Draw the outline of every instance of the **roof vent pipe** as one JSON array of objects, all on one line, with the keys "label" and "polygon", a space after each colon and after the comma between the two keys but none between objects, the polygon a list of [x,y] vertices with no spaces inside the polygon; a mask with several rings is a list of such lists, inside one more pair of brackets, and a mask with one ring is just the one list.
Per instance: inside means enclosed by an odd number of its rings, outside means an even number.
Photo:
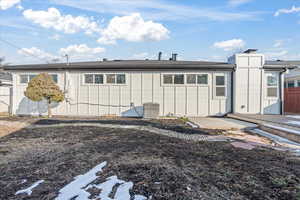
[{"label": "roof vent pipe", "polygon": [[179,54],[173,53],[172,56],[172,61],[177,61],[177,55]]},{"label": "roof vent pipe", "polygon": [[159,52],[158,56],[158,60],[161,61],[162,59],[162,52]]}]

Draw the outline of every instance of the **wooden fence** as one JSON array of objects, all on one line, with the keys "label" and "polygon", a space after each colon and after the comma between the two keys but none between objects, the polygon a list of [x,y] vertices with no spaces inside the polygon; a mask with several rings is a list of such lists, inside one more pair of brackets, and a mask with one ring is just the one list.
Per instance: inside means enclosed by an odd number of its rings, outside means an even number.
[{"label": "wooden fence", "polygon": [[284,102],[284,108],[286,113],[300,113],[300,87],[295,87],[297,88],[285,88],[284,97],[285,95]]}]

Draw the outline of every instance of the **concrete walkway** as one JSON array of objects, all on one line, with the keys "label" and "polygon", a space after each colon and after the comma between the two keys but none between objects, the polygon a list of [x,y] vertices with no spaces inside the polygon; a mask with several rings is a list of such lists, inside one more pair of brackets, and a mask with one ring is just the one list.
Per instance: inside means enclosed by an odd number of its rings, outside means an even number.
[{"label": "concrete walkway", "polygon": [[250,123],[238,120],[227,118],[223,118],[205,117],[193,117],[195,118],[190,118],[191,121],[196,124],[201,128],[213,129],[232,130],[240,130],[251,127],[253,128],[258,126],[257,125],[253,123]]}]

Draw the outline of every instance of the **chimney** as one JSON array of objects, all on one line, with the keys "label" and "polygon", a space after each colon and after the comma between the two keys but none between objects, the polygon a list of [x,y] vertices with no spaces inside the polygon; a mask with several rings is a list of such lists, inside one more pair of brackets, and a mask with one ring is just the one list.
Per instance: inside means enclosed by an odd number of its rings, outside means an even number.
[{"label": "chimney", "polygon": [[159,52],[158,56],[158,60],[161,61],[162,59],[162,52]]},{"label": "chimney", "polygon": [[172,61],[177,61],[177,55],[179,54],[173,53],[172,56]]},{"label": "chimney", "polygon": [[244,53],[249,54],[255,53],[259,50],[257,49],[249,49],[245,51],[244,52]]}]

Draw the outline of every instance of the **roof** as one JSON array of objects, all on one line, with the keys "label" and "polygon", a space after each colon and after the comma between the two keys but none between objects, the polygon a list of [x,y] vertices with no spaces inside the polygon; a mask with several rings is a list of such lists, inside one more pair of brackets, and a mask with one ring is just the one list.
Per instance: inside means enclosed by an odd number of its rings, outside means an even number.
[{"label": "roof", "polygon": [[78,70],[190,70],[217,69],[232,70],[235,68],[235,64],[230,64],[223,62],[217,62],[195,61],[168,61],[164,60],[160,61],[156,60],[116,60],[112,61],[108,61],[88,62],[83,62],[71,63],[68,65],[65,63],[47,64],[43,64],[6,66],[5,65],[4,70],[63,70],[67,69]]},{"label": "roof", "polygon": [[285,61],[279,60],[277,61],[266,61],[265,66],[269,68],[280,68],[284,67],[290,69],[292,69],[300,67],[300,61]]},{"label": "roof", "polygon": [[[195,61],[186,61],[150,60],[114,60],[112,61],[105,61],[83,62],[77,62],[68,64],[64,63],[44,64],[15,65],[8,65],[3,67],[4,70],[61,70],[104,70],[109,71],[113,70],[132,71],[141,70],[145,71],[162,70],[168,71],[181,70],[234,70],[236,66],[235,64],[231,64],[224,62]],[[300,61],[267,61],[263,68],[268,69],[276,69],[278,70],[288,68],[295,68],[296,64],[300,65]]]},{"label": "roof", "polygon": [[10,74],[6,72],[0,72],[0,82],[3,81],[12,81],[12,77],[11,74]]}]

